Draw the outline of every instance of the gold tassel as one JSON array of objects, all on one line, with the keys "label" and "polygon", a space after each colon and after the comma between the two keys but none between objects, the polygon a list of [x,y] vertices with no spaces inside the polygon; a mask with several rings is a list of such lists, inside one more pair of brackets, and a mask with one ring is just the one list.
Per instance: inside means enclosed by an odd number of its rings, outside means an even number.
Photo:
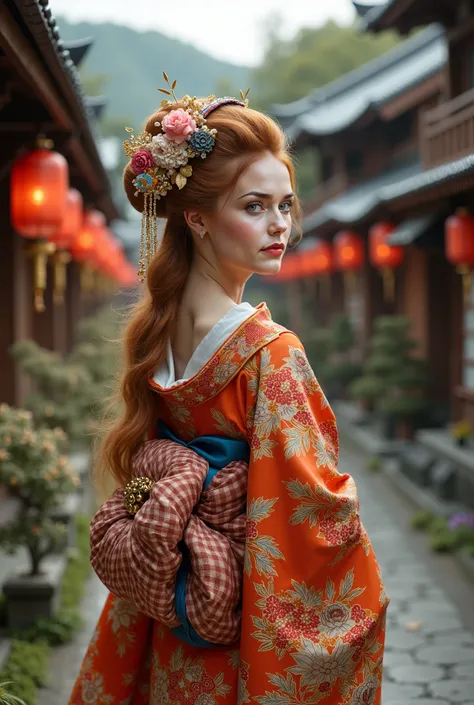
[{"label": "gold tassel", "polygon": [[157,236],[157,201],[156,194],[149,194],[145,193],[141,224],[141,233],[138,276],[141,283],[145,282],[147,269],[154,257],[156,253],[158,245]]},{"label": "gold tassel", "polygon": [[158,248],[157,233],[157,199],[155,193],[153,196],[153,211],[152,215],[153,233],[153,257],[155,256]]},{"label": "gold tassel", "polygon": [[146,241],[145,245],[146,253],[146,267],[148,267],[150,263],[151,255],[151,217],[152,197],[147,195],[145,204],[146,216],[146,222],[145,226],[146,234]]},{"label": "gold tassel", "polygon": [[139,266],[138,273],[139,281],[143,283],[145,280],[146,271],[145,256],[145,241],[146,221],[147,203],[148,195],[144,193],[144,204],[142,213],[141,226],[140,251],[139,249]]}]

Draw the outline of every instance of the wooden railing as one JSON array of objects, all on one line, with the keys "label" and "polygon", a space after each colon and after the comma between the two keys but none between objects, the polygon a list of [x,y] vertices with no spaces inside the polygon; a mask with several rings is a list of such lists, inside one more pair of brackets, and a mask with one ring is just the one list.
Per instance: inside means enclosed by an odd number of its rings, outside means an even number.
[{"label": "wooden railing", "polygon": [[425,168],[431,168],[466,156],[474,152],[474,88],[457,97],[434,108],[425,112],[422,116],[421,121],[422,159]]},{"label": "wooden railing", "polygon": [[340,173],[325,182],[317,185],[316,187],[314,196],[305,203],[304,210],[305,215],[308,215],[321,207],[328,201],[342,194],[350,187],[351,180],[345,173]]}]

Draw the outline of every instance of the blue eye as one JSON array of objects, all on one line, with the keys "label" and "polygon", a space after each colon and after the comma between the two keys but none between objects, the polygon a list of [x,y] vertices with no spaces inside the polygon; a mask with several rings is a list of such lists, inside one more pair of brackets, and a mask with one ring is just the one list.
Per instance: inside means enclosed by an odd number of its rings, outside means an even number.
[{"label": "blue eye", "polygon": [[258,207],[262,209],[263,208],[262,204],[258,203],[251,203],[246,206],[246,210],[251,213],[256,213],[261,212],[254,209],[253,207]]},{"label": "blue eye", "polygon": [[293,201],[287,201],[279,205],[283,206],[287,206],[287,208],[282,212],[290,212],[291,209],[293,205]]}]

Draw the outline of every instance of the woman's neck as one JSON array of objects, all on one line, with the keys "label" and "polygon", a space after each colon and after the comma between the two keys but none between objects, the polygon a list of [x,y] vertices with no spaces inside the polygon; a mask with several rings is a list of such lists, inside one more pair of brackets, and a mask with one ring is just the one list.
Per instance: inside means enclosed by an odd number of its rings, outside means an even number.
[{"label": "woman's neck", "polygon": [[229,275],[225,275],[211,271],[206,271],[201,267],[193,267],[187,281],[182,299],[182,303],[193,309],[195,308],[201,311],[218,311],[227,308],[232,304],[241,304],[245,285],[245,281],[241,281],[234,279]]}]

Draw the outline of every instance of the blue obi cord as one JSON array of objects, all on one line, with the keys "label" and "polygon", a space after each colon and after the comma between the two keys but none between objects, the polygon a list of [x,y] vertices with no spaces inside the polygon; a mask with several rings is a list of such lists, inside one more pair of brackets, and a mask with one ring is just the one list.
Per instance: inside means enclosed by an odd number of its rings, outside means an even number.
[{"label": "blue obi cord", "polygon": [[[245,441],[216,436],[205,436],[199,437],[187,443],[174,434],[164,422],[157,422],[158,438],[171,440],[195,452],[209,463],[209,469],[203,485],[203,490],[207,488],[219,470],[233,462],[240,461],[249,462],[250,454],[249,444]],[[200,637],[191,624],[187,616],[186,601],[186,592],[188,576],[191,568],[190,555],[185,545],[182,541],[179,546],[183,556],[182,562],[177,573],[175,593],[175,606],[178,617],[182,625],[171,629],[172,633],[181,640],[193,646],[209,648],[222,645],[210,642]]]}]

